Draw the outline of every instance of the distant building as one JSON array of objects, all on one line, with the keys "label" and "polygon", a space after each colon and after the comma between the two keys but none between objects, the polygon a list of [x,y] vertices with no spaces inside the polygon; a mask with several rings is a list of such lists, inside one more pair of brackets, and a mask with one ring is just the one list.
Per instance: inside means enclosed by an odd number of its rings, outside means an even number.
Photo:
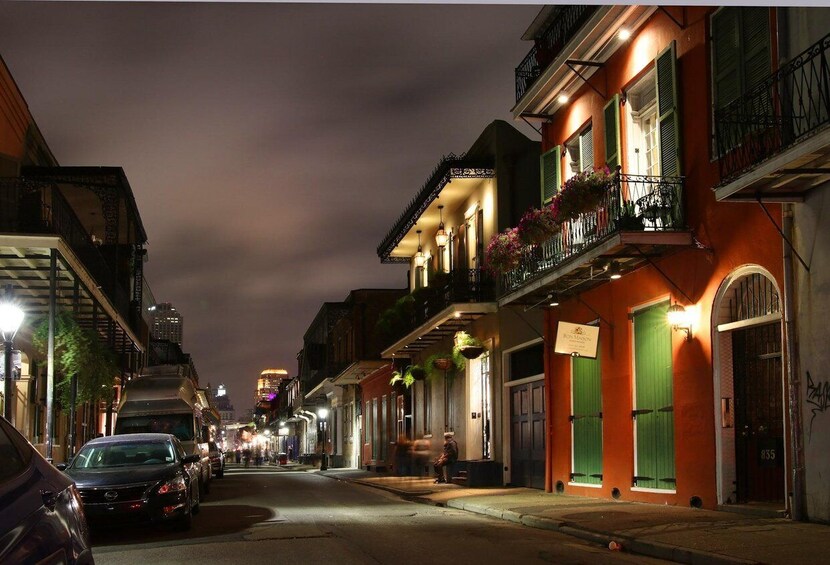
[{"label": "distant building", "polygon": [[152,322],[151,329],[151,335],[153,339],[165,340],[182,345],[183,335],[183,317],[171,303],[159,303],[149,308]]},{"label": "distant building", "polygon": [[267,369],[262,371],[258,379],[255,397],[255,402],[273,400],[278,392],[279,386],[282,381],[289,379],[288,371],[281,369]]},{"label": "distant building", "polygon": [[214,400],[214,404],[217,410],[220,414],[221,419],[223,423],[235,422],[235,411],[233,406],[227,393],[227,390],[224,384],[220,384],[217,388],[212,390]]}]

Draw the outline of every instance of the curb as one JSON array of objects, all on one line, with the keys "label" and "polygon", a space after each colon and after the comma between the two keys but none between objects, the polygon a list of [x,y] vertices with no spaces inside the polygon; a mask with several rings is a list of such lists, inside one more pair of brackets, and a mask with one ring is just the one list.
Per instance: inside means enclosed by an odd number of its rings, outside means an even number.
[{"label": "curb", "polygon": [[626,552],[692,565],[758,565],[759,562],[724,555],[707,551],[680,547],[659,542],[643,540],[609,532],[598,532],[585,529],[557,520],[531,514],[523,514],[510,510],[504,510],[473,504],[465,504],[462,499],[447,501],[448,507],[493,517],[530,527],[554,531],[604,546],[613,541],[621,544]]}]

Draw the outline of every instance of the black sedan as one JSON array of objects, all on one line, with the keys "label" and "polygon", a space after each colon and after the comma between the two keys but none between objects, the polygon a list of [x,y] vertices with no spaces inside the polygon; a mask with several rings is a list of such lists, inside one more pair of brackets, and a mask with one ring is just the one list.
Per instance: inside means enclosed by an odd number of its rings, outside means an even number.
[{"label": "black sedan", "polygon": [[186,455],[181,443],[170,434],[129,434],[97,438],[86,443],[65,470],[66,474],[75,481],[81,496],[87,518],[92,525],[144,522],[159,524],[173,524],[183,530],[190,529],[193,514],[199,511],[199,455]]},{"label": "black sedan", "polygon": [[0,510],[0,563],[51,563],[94,564],[89,538],[89,534],[79,495],[71,480],[48,463],[4,418],[0,417]]}]

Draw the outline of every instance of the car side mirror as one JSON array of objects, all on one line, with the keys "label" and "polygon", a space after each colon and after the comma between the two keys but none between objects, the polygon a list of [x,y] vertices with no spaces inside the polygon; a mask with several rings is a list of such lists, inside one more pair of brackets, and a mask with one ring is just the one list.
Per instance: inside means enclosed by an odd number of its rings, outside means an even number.
[{"label": "car side mirror", "polygon": [[61,471],[65,471],[67,469],[68,465],[67,463],[58,463],[56,466],[57,469]]},{"label": "car side mirror", "polygon": [[197,454],[186,455],[182,460],[182,464],[184,465],[189,464],[196,463],[200,462],[201,458],[201,456]]}]

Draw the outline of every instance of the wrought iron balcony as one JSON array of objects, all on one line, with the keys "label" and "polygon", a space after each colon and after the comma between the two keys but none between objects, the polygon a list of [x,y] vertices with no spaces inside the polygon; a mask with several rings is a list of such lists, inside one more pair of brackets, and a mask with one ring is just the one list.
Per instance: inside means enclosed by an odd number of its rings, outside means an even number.
[{"label": "wrought iron balcony", "polygon": [[518,102],[549,65],[553,62],[574,35],[586,22],[599,6],[593,5],[563,5],[555,8],[550,25],[536,41],[534,46],[518,66],[515,71],[516,83],[516,101]]},{"label": "wrought iron balcony", "polygon": [[126,319],[130,319],[130,299],[128,291],[116,281],[114,270],[108,263],[85,229],[72,208],[55,185],[16,178],[2,178],[0,182],[0,234],[46,234],[59,236],[72,250],[101,289],[107,296],[121,315]]},{"label": "wrought iron balcony", "polygon": [[[436,274],[429,286],[414,291],[381,316],[387,320],[387,329],[383,330],[387,347],[394,345],[393,350],[401,352],[405,347],[410,351],[423,349],[443,339],[452,328],[459,329],[471,321],[490,311],[495,311],[495,280],[485,272],[479,269],[457,269],[447,273]],[[441,330],[437,331],[435,325],[441,325]]]},{"label": "wrought iron balcony", "polygon": [[722,184],[726,184],[770,158],[812,136],[830,123],[830,69],[828,65],[828,50],[830,46],[830,33],[728,105],[714,112],[715,139]]},{"label": "wrought iron balcony", "polygon": [[578,262],[579,257],[588,253],[621,232],[656,232],[679,231],[685,229],[683,201],[683,178],[634,175],[616,173],[614,182],[596,209],[579,215],[576,219],[565,222],[555,234],[540,245],[529,246],[524,249],[518,267],[504,274],[502,278],[502,294],[507,294],[570,262]]}]

